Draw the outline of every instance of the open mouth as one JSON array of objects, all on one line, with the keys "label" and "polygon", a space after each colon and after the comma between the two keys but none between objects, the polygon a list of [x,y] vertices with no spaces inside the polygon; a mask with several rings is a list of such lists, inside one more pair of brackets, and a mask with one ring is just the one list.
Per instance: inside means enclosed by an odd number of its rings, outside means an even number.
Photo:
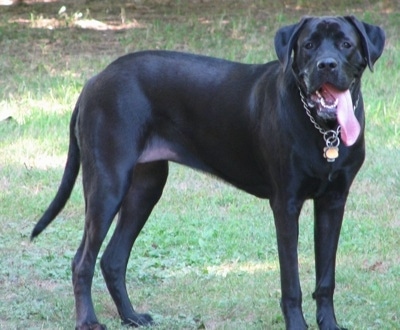
[{"label": "open mouth", "polygon": [[336,120],[341,127],[341,139],[345,145],[349,146],[355,143],[361,131],[360,125],[354,113],[354,109],[351,94],[349,89],[342,91],[339,90],[330,84],[324,83],[320,88],[310,95],[309,102],[310,100],[310,106],[316,107],[317,111],[317,115],[326,120]]},{"label": "open mouth", "polygon": [[324,84],[323,86],[310,95],[311,100],[314,106],[316,106],[319,115],[325,119],[336,119],[337,111],[337,107],[339,103],[338,91],[328,84]]}]

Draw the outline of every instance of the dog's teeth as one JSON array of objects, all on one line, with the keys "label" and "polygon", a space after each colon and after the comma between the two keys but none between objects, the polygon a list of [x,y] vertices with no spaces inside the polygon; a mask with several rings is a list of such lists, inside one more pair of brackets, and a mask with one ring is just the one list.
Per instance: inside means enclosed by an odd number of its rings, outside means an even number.
[{"label": "dog's teeth", "polygon": [[325,100],[323,99],[325,98],[321,98],[321,104],[324,108],[331,109],[336,108],[338,104],[338,98],[337,100],[336,98],[334,103],[330,105],[326,104]]},{"label": "dog's teeth", "polygon": [[337,107],[338,103],[338,99],[335,99],[334,103],[332,104],[327,104],[324,98],[318,90],[314,92],[316,93],[315,94],[318,98],[319,103],[325,108],[328,109],[332,109]]}]

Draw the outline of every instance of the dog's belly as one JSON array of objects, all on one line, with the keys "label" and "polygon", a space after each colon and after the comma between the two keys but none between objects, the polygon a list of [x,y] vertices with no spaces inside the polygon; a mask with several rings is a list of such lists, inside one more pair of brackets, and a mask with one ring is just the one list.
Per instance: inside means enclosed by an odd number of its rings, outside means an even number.
[{"label": "dog's belly", "polygon": [[[215,176],[231,184],[236,187],[260,198],[269,198],[271,193],[269,184],[265,177],[261,175],[255,163],[248,159],[248,162],[237,163],[230,168],[224,165],[218,166],[224,160],[216,159],[210,159],[204,156],[189,143],[175,143],[159,137],[152,137],[148,142],[140,154],[138,159],[138,163],[146,163],[165,160],[181,164]],[[227,157],[223,157],[225,162]]]},{"label": "dog's belly", "polygon": [[144,150],[140,156],[138,160],[138,163],[145,163],[163,160],[167,160],[176,162],[181,163],[180,158],[176,152],[172,150],[166,145],[162,145],[154,147],[149,147]]}]

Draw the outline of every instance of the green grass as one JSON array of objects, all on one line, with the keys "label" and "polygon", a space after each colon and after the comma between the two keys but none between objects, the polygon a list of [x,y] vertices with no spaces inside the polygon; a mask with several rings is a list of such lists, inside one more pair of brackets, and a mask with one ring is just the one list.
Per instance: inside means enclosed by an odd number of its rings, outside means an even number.
[{"label": "green grass", "polygon": [[[400,12],[397,5],[386,3],[390,10],[383,10],[381,2],[357,1],[349,8],[345,1],[332,1],[324,7],[305,1],[291,1],[286,9],[279,1],[270,2],[258,0],[249,5],[242,1],[196,3],[177,0],[175,6],[149,3],[135,8],[125,5],[127,23],[137,20],[142,27],[118,31],[92,31],[66,27],[64,20],[56,29],[38,28],[45,18],[58,18],[59,3],[11,8],[1,8],[0,25],[0,114],[10,114],[13,119],[0,123],[0,329],[71,329],[75,323],[70,264],[82,235],[84,210],[81,185],[77,185],[65,209],[51,226],[33,244],[28,240],[32,227],[53,197],[62,174],[68,143],[68,125],[71,111],[85,81],[119,55],[142,49],[173,49],[198,53],[251,63],[264,62],[275,58],[273,39],[276,29],[307,14],[356,14],[359,18],[384,26],[388,37],[386,50],[375,66],[375,73],[366,72],[362,81],[367,117],[367,159],[353,186],[348,203],[339,249],[337,270],[336,311],[340,324],[351,329],[398,329],[400,321],[399,297],[400,259],[398,251],[400,244],[400,212],[399,136],[400,118],[398,110],[400,75],[399,44]],[[149,311],[159,323],[156,329],[284,329],[284,324],[279,305],[280,289],[275,232],[268,202],[254,198],[203,174],[172,164],[170,176],[163,196],[135,245],[128,267],[127,285],[135,307],[140,311]],[[312,205],[309,201],[302,212],[299,251],[301,277],[304,296],[304,312],[311,329],[315,329],[315,307],[311,295],[314,284],[314,274]],[[93,295],[99,319],[111,329],[120,329],[117,313],[97,267],[93,285]],[[122,5],[104,4],[92,4],[88,15],[85,7],[67,6],[70,27],[74,13],[81,12],[87,17],[112,23],[118,21]]]}]

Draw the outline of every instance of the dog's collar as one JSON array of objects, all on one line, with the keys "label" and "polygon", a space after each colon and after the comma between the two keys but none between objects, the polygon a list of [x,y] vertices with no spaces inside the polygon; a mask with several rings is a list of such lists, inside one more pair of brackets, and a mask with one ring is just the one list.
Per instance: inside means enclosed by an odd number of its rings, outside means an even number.
[{"label": "dog's collar", "polygon": [[[328,162],[334,162],[339,155],[340,135],[341,126],[340,125],[334,130],[326,130],[321,127],[316,121],[312,115],[309,107],[300,87],[298,87],[302,103],[305,110],[311,122],[318,131],[322,134],[325,141],[326,145],[323,150],[323,154],[324,158],[326,158]],[[359,95],[353,107],[353,112],[358,107],[359,99]]]}]

